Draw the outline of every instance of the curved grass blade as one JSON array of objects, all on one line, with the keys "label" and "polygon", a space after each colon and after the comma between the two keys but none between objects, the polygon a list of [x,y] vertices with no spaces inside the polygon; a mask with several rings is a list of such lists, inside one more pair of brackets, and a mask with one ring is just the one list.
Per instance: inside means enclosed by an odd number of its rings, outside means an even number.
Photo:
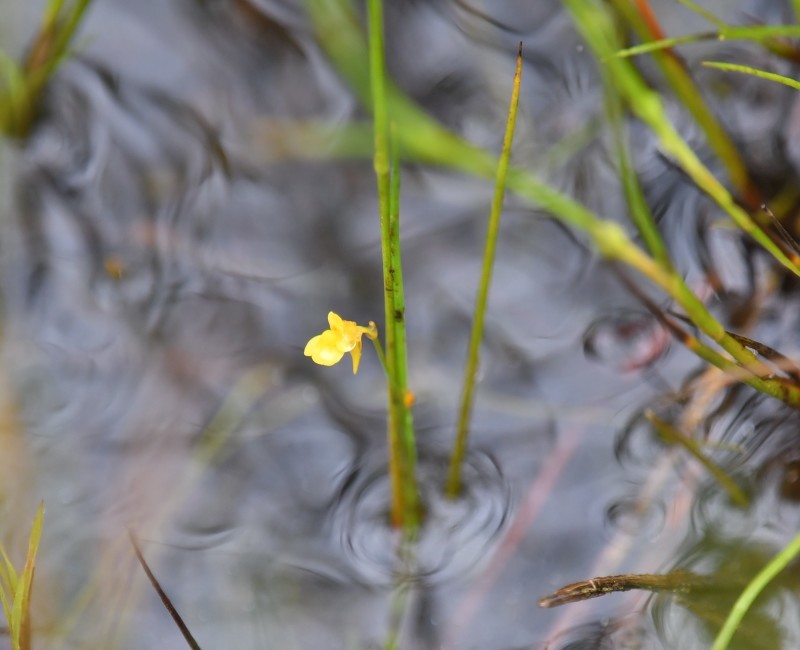
[{"label": "curved grass blade", "polygon": [[18,577],[11,610],[11,618],[9,622],[9,628],[13,650],[30,650],[30,624],[29,620],[30,608],[30,602],[35,566],[35,561],[42,533],[44,504],[40,503],[29,537],[27,557],[22,571]]},{"label": "curved grass blade", "polygon": [[800,81],[778,74],[744,65],[712,61],[705,61],[701,64],[706,67],[716,68],[725,71],[747,74],[779,83],[790,87],[796,90],[800,90]]},{"label": "curved grass blade", "polygon": [[627,48],[616,50],[615,57],[626,58],[663,50],[667,50],[681,44],[712,40],[725,41],[739,40],[762,41],[781,36],[792,37],[800,37],[800,25],[762,25],[744,27],[732,26],[723,30],[702,32],[683,36],[658,39]]}]

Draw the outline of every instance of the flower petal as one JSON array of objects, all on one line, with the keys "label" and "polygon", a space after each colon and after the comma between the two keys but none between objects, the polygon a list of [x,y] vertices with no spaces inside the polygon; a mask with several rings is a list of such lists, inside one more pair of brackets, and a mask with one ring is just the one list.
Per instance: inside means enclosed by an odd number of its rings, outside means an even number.
[{"label": "flower petal", "polygon": [[362,343],[360,337],[356,344],[350,351],[352,357],[353,367],[353,374],[356,374],[359,366],[362,348]]},{"label": "flower petal", "polygon": [[354,321],[342,321],[342,326],[339,332],[340,336],[339,349],[343,350],[344,352],[351,351],[361,339],[362,333],[361,329]]},{"label": "flower petal", "polygon": [[335,331],[341,331],[343,326],[343,321],[341,317],[336,313],[331,311],[328,315],[328,320],[331,330]]},{"label": "flower petal", "polygon": [[338,347],[339,336],[330,330],[326,330],[321,334],[311,339],[306,347],[307,353],[316,364],[327,366],[331,366],[339,362],[344,354]]},{"label": "flower petal", "polygon": [[311,338],[306,345],[304,351],[304,356],[312,356],[317,349],[319,345],[323,335],[318,335]]}]

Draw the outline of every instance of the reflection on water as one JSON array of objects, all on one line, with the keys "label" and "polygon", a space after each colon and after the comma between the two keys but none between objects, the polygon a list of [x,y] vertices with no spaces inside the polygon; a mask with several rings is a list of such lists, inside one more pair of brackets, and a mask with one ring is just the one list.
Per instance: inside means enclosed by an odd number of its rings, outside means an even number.
[{"label": "reflection on water", "polygon": [[[690,568],[708,574],[733,566],[732,549],[759,546],[762,561],[780,547],[798,524],[796,414],[751,390],[722,383],[668,338],[660,325],[575,236],[512,197],[504,214],[483,355],[465,497],[454,504],[441,498],[444,454],[450,444],[491,187],[417,164],[403,170],[403,211],[411,376],[420,444],[420,478],[428,517],[416,547],[404,556],[386,522],[384,389],[377,360],[366,353],[357,378],[346,367],[314,368],[301,351],[330,308],[364,323],[382,314],[379,236],[371,162],[359,154],[357,136],[315,140],[311,120],[329,127],[362,123],[367,117],[315,41],[300,1],[136,3],[96,0],[84,28],[89,42],[53,81],[39,126],[24,147],[7,147],[4,184],[13,185],[15,203],[2,225],[6,371],[20,422],[3,495],[7,521],[25,520],[40,497],[47,503],[36,613],[37,647],[183,648],[183,642],[132,558],[126,531],[133,528],[154,571],[203,648],[381,648],[395,620],[403,648],[704,648],[731,600],[717,597],[695,602],[616,595],[556,612],[537,609],[536,600],[559,586],[594,575]],[[526,68],[516,150],[519,161],[604,214],[624,220],[625,210],[604,132],[600,80],[558,3],[453,1],[390,3],[389,64],[400,86],[445,124],[487,148],[499,147],[516,43],[525,40]],[[651,134],[633,124],[631,136],[644,189],[682,272],[718,312],[749,335],[791,355],[797,351],[798,302],[791,283],[780,285],[735,234],[716,226],[722,217],[660,152]],[[777,84],[753,96],[750,81],[727,89],[720,111],[768,186],[793,174],[781,119],[793,96]],[[719,486],[680,449],[666,446],[638,414],[645,405],[691,436],[754,497],[747,512],[733,507]],[[800,628],[791,585],[782,585],[755,613],[750,648],[795,647]],[[706,157],[704,144],[675,104],[669,104],[678,125]],[[19,2],[23,27],[36,9]]]}]

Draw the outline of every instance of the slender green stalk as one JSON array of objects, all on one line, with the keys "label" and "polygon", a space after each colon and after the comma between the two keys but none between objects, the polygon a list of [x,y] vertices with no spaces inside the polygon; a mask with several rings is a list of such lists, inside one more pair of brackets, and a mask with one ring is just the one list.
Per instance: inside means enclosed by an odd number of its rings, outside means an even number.
[{"label": "slender green stalk", "polygon": [[27,556],[22,570],[17,572],[4,549],[0,545],[0,555],[3,559],[0,563],[0,599],[5,613],[10,641],[12,650],[31,650],[30,601],[37,554],[42,532],[43,522],[44,505],[40,502],[29,537]]},{"label": "slender green stalk", "polygon": [[389,122],[383,42],[383,9],[381,0],[368,0],[368,20],[370,83],[374,121],[374,167],[377,179],[381,232],[385,316],[386,368],[390,379],[387,383],[389,407],[388,426],[390,477],[392,487],[391,518],[393,525],[412,532],[417,528],[419,521],[418,497],[413,465],[416,453],[413,443],[413,431],[410,437],[403,433],[406,420],[404,398],[405,376],[401,379],[398,372],[400,356],[405,360],[406,348],[400,349],[397,334],[401,330],[401,341],[405,343],[404,314],[397,311],[396,288],[402,284],[400,261],[400,247],[398,221],[393,221],[391,207],[391,186],[389,148]]},{"label": "slender green stalk", "polygon": [[[392,275],[394,304],[393,321],[397,349],[395,377],[395,399],[399,400],[400,430],[404,451],[405,470],[407,478],[403,485],[406,503],[416,511],[418,502],[416,480],[416,445],[411,404],[407,398],[411,394],[408,388],[407,347],[405,312],[405,300],[402,265],[402,250],[400,234],[400,156],[396,122],[391,122],[390,128],[391,177],[390,182],[390,232],[392,267],[395,271]],[[412,528],[417,525],[417,517],[414,515]]]},{"label": "slender green stalk", "polygon": [[615,56],[623,58],[636,56],[670,49],[678,45],[710,40],[726,41],[745,40],[757,42],[768,41],[777,37],[800,37],[800,25],[755,25],[753,26],[728,26],[717,31],[710,31],[676,37],[658,38],[630,47],[618,50]]},{"label": "slender green stalk", "polygon": [[484,323],[492,274],[509,164],[518,106],[522,65],[522,46],[520,43],[506,128],[501,153],[497,167],[495,188],[489,216],[480,281],[478,288],[462,388],[455,444],[451,456],[445,492],[451,500],[457,497],[461,489],[461,469],[466,452],[470,417],[472,411],[479,358],[480,347],[483,336]]},{"label": "slender green stalk", "polygon": [[625,136],[623,105],[622,99],[608,75],[601,69],[604,84],[607,115],[612,128],[619,169],[618,174],[622,182],[624,192],[632,220],[636,226],[648,249],[658,263],[665,268],[672,268],[672,263],[667,250],[648,205],[631,160]]},{"label": "slender green stalk", "polygon": [[779,575],[800,553],[800,533],[790,543],[767,564],[750,582],[745,588],[735,603],[714,642],[711,650],[726,650],[736,630],[752,604],[769,583]]},{"label": "slender green stalk", "polygon": [[721,62],[704,61],[702,65],[727,71],[747,74],[783,84],[796,90],[800,90],[800,81],[778,74],[743,65]]}]

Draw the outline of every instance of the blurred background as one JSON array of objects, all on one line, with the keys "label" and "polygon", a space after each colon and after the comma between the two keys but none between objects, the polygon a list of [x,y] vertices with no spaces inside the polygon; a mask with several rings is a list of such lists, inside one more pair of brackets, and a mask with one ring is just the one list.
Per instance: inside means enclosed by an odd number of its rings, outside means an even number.
[{"label": "blurred background", "polygon": [[[744,582],[795,534],[800,518],[800,450],[797,412],[751,389],[725,382],[679,345],[580,236],[509,193],[503,213],[463,498],[452,504],[440,496],[453,430],[493,185],[449,170],[409,162],[403,166],[401,208],[411,386],[415,393],[420,479],[430,515],[420,535],[413,576],[398,575],[395,534],[387,526],[385,391],[380,364],[368,347],[355,378],[348,363],[321,368],[302,355],[306,340],[324,329],[328,310],[363,324],[383,317],[380,241],[373,163],[353,128],[371,120],[322,47],[302,0],[94,0],[88,10],[69,58],[48,85],[33,132],[0,148],[0,275],[2,318],[0,537],[15,558],[22,558],[37,503],[47,508],[34,586],[34,648],[183,648],[187,645],[132,554],[129,530],[189,628],[203,648],[379,648],[399,628],[401,648],[508,649],[706,648]],[[387,61],[391,77],[424,111],[471,142],[499,153],[519,41],[524,43],[523,82],[513,159],[558,189],[632,230],[617,174],[596,62],[559,1],[394,0],[386,3]],[[678,269],[726,326],[797,357],[800,310],[796,283],[750,245],[665,154],[643,124],[630,120],[635,169]],[[800,95],[786,86],[700,67],[705,58],[745,63],[798,78],[797,65],[748,42],[702,41],[678,50],[766,196],[800,184]],[[538,609],[537,600],[565,584],[601,575],[666,572],[678,567],[718,577],[719,589],[699,599],[631,592],[555,609]],[[741,648],[794,648],[800,643],[797,583],[781,581],[742,626]],[[644,408],[679,422],[748,493],[751,507],[741,509],[683,447],[665,443],[642,416]],[[2,51],[19,58],[38,28],[43,3],[3,0],[0,33]],[[724,180],[724,169],[648,58],[638,60],[646,80],[661,91],[672,121],[709,167]],[[794,23],[791,2],[701,2],[732,24]],[[670,36],[706,31],[714,26],[677,1],[651,3]]]}]

